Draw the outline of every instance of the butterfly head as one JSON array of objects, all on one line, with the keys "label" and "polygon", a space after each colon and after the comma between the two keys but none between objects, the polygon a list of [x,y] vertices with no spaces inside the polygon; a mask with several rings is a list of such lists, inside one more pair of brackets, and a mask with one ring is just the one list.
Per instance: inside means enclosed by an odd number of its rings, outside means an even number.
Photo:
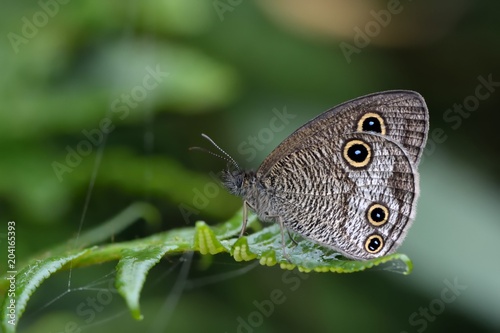
[{"label": "butterfly head", "polygon": [[241,170],[235,160],[214,142],[211,138],[204,134],[201,135],[210,142],[214,147],[218,149],[221,154],[215,153],[206,149],[198,147],[193,147],[189,149],[195,149],[203,151],[227,161],[228,164],[227,169],[222,172],[222,181],[224,185],[228,190],[231,194],[239,196],[245,197],[249,190],[255,182],[255,173],[252,171],[247,171]]},{"label": "butterfly head", "polygon": [[238,196],[245,197],[249,190],[255,182],[255,173],[252,171],[246,171],[239,169],[234,169],[228,168],[222,172],[222,180],[224,185],[228,190],[232,194]]}]

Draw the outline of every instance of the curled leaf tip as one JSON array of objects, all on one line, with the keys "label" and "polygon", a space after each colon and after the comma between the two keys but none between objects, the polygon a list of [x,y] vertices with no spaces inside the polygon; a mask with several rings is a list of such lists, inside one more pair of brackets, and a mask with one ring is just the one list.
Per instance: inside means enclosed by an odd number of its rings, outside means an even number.
[{"label": "curled leaf tip", "polygon": [[248,245],[248,241],[246,237],[240,237],[234,244],[232,248],[232,254],[235,260],[239,262],[244,261],[249,261],[254,259],[258,256],[257,255],[251,252]]},{"label": "curled leaf tip", "polygon": [[221,252],[225,250],[225,249],[217,238],[212,230],[208,226],[205,222],[201,221],[196,223],[195,231],[194,244],[194,249],[197,249],[200,253],[204,255],[209,254],[216,254]]}]

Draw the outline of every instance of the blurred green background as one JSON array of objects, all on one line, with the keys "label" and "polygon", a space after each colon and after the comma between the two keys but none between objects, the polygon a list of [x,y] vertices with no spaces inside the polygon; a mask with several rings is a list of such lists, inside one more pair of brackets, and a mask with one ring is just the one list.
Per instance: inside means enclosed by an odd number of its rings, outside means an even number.
[{"label": "blurred green background", "polygon": [[[115,293],[108,305],[94,308],[85,303],[112,279],[113,264],[72,270],[69,293],[67,271],[48,279],[33,296],[19,327],[19,332],[140,332],[265,332],[300,331],[323,332],[432,332],[453,331],[500,332],[500,283],[499,236],[500,162],[498,129],[500,97],[500,4],[496,1],[449,0],[435,1],[227,1],[172,0],[158,1],[7,1],[0,13],[2,74],[0,78],[0,211],[1,221],[0,240],[4,244],[7,220],[17,222],[17,255],[18,261],[76,236],[80,227],[88,231],[136,201],[147,201],[158,207],[162,215],[161,228],[138,222],[109,241],[134,239],[174,227],[192,226],[200,218],[212,225],[225,220],[241,207],[241,201],[220,190],[210,193],[211,173],[218,173],[226,163],[207,154],[187,151],[189,146],[210,146],[199,134],[207,133],[245,168],[256,168],[277,144],[305,122],[333,105],[365,94],[390,89],[418,90],[427,101],[432,121],[429,142],[421,168],[421,195],[417,219],[400,251],[411,256],[415,271],[408,277],[380,270],[344,275],[310,273],[306,278],[274,268],[235,263],[224,255],[214,257],[210,266],[201,257],[165,259],[149,275],[141,300],[144,321],[133,321],[121,298]],[[282,293],[279,305],[258,310],[274,293]],[[271,130],[272,118],[285,110],[289,116]]]}]

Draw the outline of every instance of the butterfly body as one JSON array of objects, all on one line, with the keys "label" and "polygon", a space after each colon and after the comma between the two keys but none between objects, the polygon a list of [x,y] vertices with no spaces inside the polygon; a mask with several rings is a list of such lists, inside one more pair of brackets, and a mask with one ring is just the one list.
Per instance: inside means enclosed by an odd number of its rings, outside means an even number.
[{"label": "butterfly body", "polygon": [[339,251],[347,257],[355,259],[369,259],[392,253],[400,246],[415,216],[416,202],[419,192],[417,167],[426,141],[428,129],[428,112],[423,98],[417,93],[409,91],[389,91],[365,96],[345,103],[328,110],[299,128],[280,144],[264,161],[257,171],[228,170],[224,172],[224,183],[230,192],[243,198],[245,206],[250,207],[262,221],[276,222],[302,236]]}]

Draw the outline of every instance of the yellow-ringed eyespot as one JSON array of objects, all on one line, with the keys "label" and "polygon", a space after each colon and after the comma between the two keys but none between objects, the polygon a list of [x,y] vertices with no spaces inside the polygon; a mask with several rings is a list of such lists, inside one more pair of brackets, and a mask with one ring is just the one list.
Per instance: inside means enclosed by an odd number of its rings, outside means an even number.
[{"label": "yellow-ringed eyespot", "polygon": [[371,234],[373,235],[369,236],[365,242],[365,250],[371,254],[375,254],[379,252],[383,248],[384,242],[382,236],[381,236],[377,234]]},{"label": "yellow-ringed eyespot", "polygon": [[389,210],[384,206],[378,203],[375,203],[370,206],[367,211],[367,218],[369,223],[374,226],[378,227],[383,225],[388,221],[389,217]]},{"label": "yellow-ringed eyespot", "polygon": [[343,156],[346,161],[353,167],[357,168],[361,168],[367,166],[371,161],[372,154],[372,150],[370,146],[365,142],[358,139],[349,140],[345,145],[343,149]]},{"label": "yellow-ringed eyespot", "polygon": [[382,135],[386,135],[386,129],[385,122],[381,115],[377,113],[372,112],[368,112],[363,115],[359,120],[357,126],[357,132],[373,132],[378,133]]}]

